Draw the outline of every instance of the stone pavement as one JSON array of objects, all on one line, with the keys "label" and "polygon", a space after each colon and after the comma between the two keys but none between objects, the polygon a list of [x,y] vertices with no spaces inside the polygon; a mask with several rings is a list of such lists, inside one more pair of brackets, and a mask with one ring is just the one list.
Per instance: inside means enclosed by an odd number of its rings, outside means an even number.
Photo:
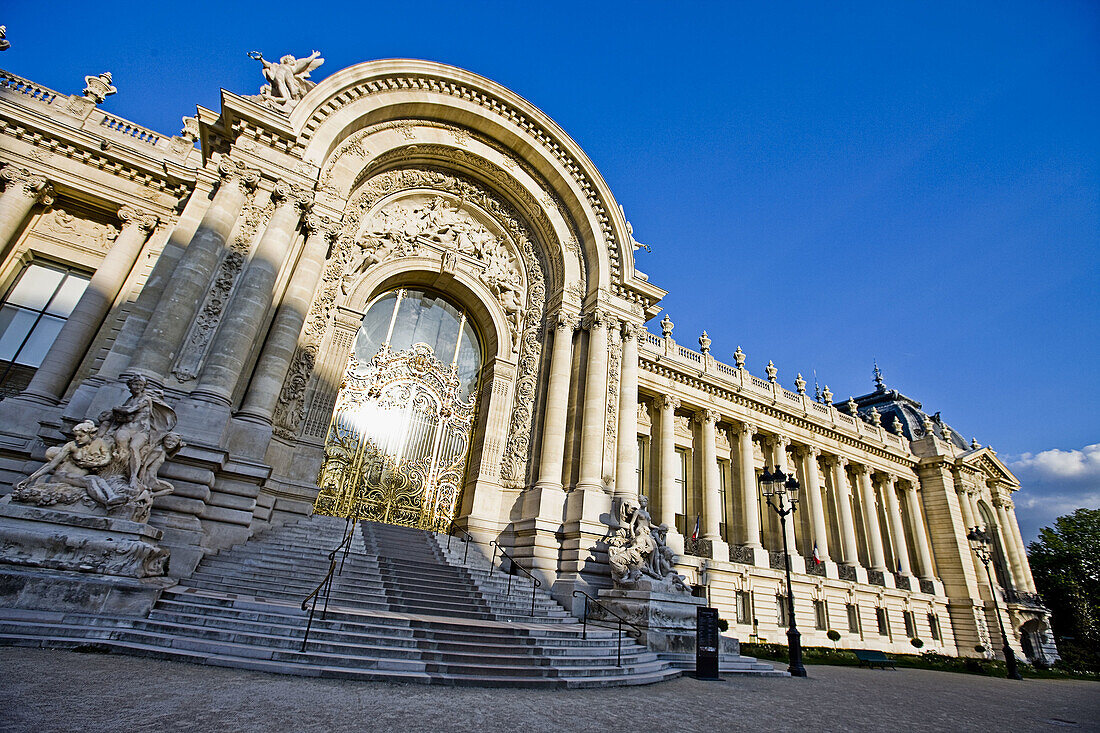
[{"label": "stone pavement", "polygon": [[0,648],[0,731],[56,731],[316,731],[476,731],[480,733],[540,733],[558,730],[609,733],[635,728],[681,733],[766,730],[1036,731],[1070,729],[1100,731],[1100,684],[1075,680],[1027,680],[1019,682],[968,675],[911,670],[886,671],[824,666],[809,666],[810,678],[732,678],[719,684],[687,678],[645,687],[560,691],[434,687],[292,677],[131,657],[21,648]]}]

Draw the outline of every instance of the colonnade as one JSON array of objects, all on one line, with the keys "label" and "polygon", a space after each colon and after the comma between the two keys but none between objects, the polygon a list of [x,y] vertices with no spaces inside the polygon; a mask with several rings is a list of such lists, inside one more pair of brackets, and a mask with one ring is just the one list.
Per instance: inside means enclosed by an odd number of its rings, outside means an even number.
[{"label": "colonnade", "polygon": [[[798,516],[786,522],[788,552],[795,556],[810,555],[816,546],[818,559],[881,573],[932,580],[936,571],[916,480],[891,473],[844,456],[825,453],[818,445],[796,444],[790,436],[764,432],[752,422],[725,420],[711,407],[691,411],[699,428],[691,444],[699,452],[700,538],[709,542],[708,554],[718,560],[727,543],[754,550],[782,551],[782,537],[768,530],[770,510],[764,505],[758,482],[755,454],[758,444],[767,465],[797,476],[801,486],[798,513],[805,512],[807,532]],[[652,397],[657,412],[651,442],[652,459],[661,467],[648,486],[657,499],[656,520],[676,527],[676,515],[684,513],[675,430],[676,411],[683,411],[680,401],[669,394]],[[735,433],[730,441],[729,494],[732,510],[723,518],[721,470],[725,470],[715,447],[718,429],[728,429]],[[724,538],[720,532],[720,522],[730,520]],[[685,527],[693,526],[694,517],[686,517]]]}]

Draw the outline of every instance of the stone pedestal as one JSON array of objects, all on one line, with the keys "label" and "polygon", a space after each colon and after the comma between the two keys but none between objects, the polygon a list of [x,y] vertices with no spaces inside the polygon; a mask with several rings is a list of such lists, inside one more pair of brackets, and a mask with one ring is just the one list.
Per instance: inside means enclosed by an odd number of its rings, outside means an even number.
[{"label": "stone pedestal", "polygon": [[164,577],[168,566],[169,552],[157,545],[162,532],[145,524],[116,518],[4,502],[0,507],[0,602],[9,607],[80,611],[90,609],[130,613],[151,607],[162,589],[173,584],[173,580]]},{"label": "stone pedestal", "polygon": [[[603,589],[598,592],[599,603],[641,629],[643,635],[637,640],[652,651],[695,654],[697,608],[706,605],[706,600],[680,592],[670,592],[667,583],[645,580],[640,581],[631,589]],[[604,612],[597,604],[590,604],[588,610],[589,618],[610,625],[618,624],[615,616]],[[633,634],[633,630],[624,625],[624,631]]]}]

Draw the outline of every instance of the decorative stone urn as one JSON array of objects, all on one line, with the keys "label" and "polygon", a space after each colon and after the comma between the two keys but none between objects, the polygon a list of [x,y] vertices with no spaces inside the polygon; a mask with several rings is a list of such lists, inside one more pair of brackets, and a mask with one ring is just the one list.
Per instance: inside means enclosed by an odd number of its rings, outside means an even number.
[{"label": "decorative stone urn", "polygon": [[149,390],[145,379],[139,376],[129,378],[130,399],[99,416],[99,423],[88,420],[73,427],[73,440],[46,450],[46,462],[13,488],[12,493],[0,500],[0,601],[13,607],[138,612],[152,605],[161,589],[175,582],[166,578],[170,552],[157,544],[163,533],[147,523],[154,499],[172,492],[173,486],[157,476],[161,465],[185,445],[174,429],[177,417],[158,390]]}]

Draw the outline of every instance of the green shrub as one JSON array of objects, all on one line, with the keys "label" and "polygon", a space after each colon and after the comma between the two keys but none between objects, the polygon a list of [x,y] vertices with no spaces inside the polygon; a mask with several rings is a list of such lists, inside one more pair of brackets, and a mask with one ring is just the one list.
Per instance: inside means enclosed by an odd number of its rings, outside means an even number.
[{"label": "green shrub", "polygon": [[719,631],[723,632],[728,631],[729,625],[728,620],[720,618],[717,624]]},{"label": "green shrub", "polygon": [[924,646],[924,642],[920,639],[916,637],[913,637],[910,642],[914,648],[919,649]]},{"label": "green shrub", "polygon": [[841,634],[837,631],[831,628],[826,634],[827,638],[831,641],[836,642],[841,638]]}]

